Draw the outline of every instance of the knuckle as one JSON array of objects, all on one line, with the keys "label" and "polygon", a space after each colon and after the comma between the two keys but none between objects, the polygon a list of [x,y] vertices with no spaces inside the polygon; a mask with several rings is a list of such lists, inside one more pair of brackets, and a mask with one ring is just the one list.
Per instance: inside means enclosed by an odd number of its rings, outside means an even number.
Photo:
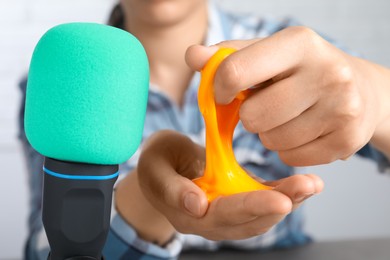
[{"label": "knuckle", "polygon": [[297,152],[291,151],[280,151],[279,154],[280,159],[286,164],[290,166],[296,167],[300,167],[311,166],[321,164],[327,164],[336,160],[337,159],[333,153],[331,152],[321,153],[321,156],[309,156],[301,151],[299,154],[294,154]]},{"label": "knuckle", "polygon": [[352,68],[347,64],[339,64],[333,66],[332,71],[333,78],[334,82],[338,83],[339,84],[348,86],[352,85],[354,77],[354,74]]},{"label": "knuckle", "polygon": [[365,141],[364,135],[360,133],[361,132],[357,130],[355,131],[349,131],[341,136],[342,140],[344,140],[342,144],[342,147],[340,147],[340,158],[346,158],[350,156],[350,155],[354,153],[362,147]]},{"label": "knuckle", "polygon": [[354,82],[354,73],[351,67],[347,64],[339,63],[335,64],[330,62],[327,67],[326,73],[324,73],[323,82],[326,87],[326,91],[330,91],[335,94],[343,96],[349,98],[352,94],[356,93],[357,88]]},{"label": "knuckle", "polygon": [[295,167],[303,166],[307,166],[307,159],[300,156],[298,156],[294,153],[290,151],[279,151],[278,154],[279,154],[279,158],[287,165]]},{"label": "knuckle", "polygon": [[259,138],[264,147],[272,151],[278,150],[278,146],[275,142],[273,138],[266,132],[262,132],[258,133]]},{"label": "knuckle", "polygon": [[297,189],[299,189],[301,193],[308,193],[312,191],[314,187],[313,183],[311,180],[311,178],[305,175],[296,175],[292,178],[294,178],[296,185]]},{"label": "knuckle", "polygon": [[338,69],[337,78],[339,82],[349,85],[353,82],[354,74],[352,69],[349,65],[343,64],[345,65],[341,65]]},{"label": "knuckle", "polygon": [[311,35],[316,34],[311,28],[304,26],[290,26],[292,27],[288,27],[288,29],[290,32],[300,36],[313,36]]},{"label": "knuckle", "polygon": [[321,39],[317,33],[312,29],[308,27],[304,26],[290,26],[292,27],[288,27],[289,32],[300,41],[302,41],[310,43],[317,43],[319,39]]},{"label": "knuckle", "polygon": [[346,94],[341,106],[340,105],[339,112],[344,122],[343,123],[354,121],[360,118],[363,112],[363,106],[361,98],[356,94],[355,94],[353,90],[346,90]]},{"label": "knuckle", "polygon": [[218,69],[218,71],[219,75],[223,75],[223,76],[219,78],[221,82],[223,87],[229,89],[237,89],[240,84],[242,80],[242,70],[237,62],[234,60],[229,56],[221,63]]},{"label": "knuckle", "polygon": [[346,141],[341,149],[340,154],[340,158],[343,158],[350,154],[351,154],[352,150],[353,152],[357,146],[357,142],[354,140],[350,140],[352,141]]},{"label": "knuckle", "polygon": [[281,152],[278,152],[279,157],[284,164],[291,166],[300,166],[299,162],[296,161],[298,160],[294,160],[290,157],[288,152],[284,151],[279,151]]},{"label": "knuckle", "polygon": [[292,208],[292,204],[290,200],[285,200],[278,205],[277,204],[277,208],[274,209],[274,214],[282,216],[286,215],[291,212]]},{"label": "knuckle", "polygon": [[176,219],[176,221],[173,221],[171,222],[176,230],[181,233],[183,234],[187,234],[194,233],[194,231],[191,227],[193,226],[188,224],[190,223],[184,223],[186,222],[182,221]]},{"label": "knuckle", "polygon": [[322,160],[321,164],[329,164],[337,160],[338,158],[334,155],[329,154],[323,157],[323,162]]},{"label": "knuckle", "polygon": [[343,161],[348,161],[351,157],[353,155],[347,155],[341,158],[339,158]]},{"label": "knuckle", "polygon": [[270,227],[258,227],[256,228],[248,228],[246,234],[247,232],[248,237],[253,237],[261,235],[267,232],[268,230],[269,232]]},{"label": "knuckle", "polygon": [[322,55],[327,46],[326,41],[313,30],[311,28],[303,26],[291,26],[286,29],[288,38],[291,39],[291,46],[296,46],[293,47],[295,55],[300,58],[302,62],[312,56],[308,55],[308,53],[313,53],[315,49],[317,54]]},{"label": "knuckle", "polygon": [[293,177],[296,181],[296,182],[300,184],[301,185],[305,183],[306,183],[307,179],[308,178],[304,175],[296,175]]},{"label": "knuckle", "polygon": [[329,164],[339,159],[337,155],[337,153],[332,150],[330,150],[325,153],[321,154],[321,157],[315,159],[311,164],[311,165],[324,164]]},{"label": "knuckle", "polygon": [[246,101],[247,102],[243,102],[240,108],[239,113],[239,118],[240,118],[243,125],[246,130],[253,133],[259,133],[263,131],[258,123],[258,118],[262,118],[260,114],[253,113],[253,109],[250,102]]}]

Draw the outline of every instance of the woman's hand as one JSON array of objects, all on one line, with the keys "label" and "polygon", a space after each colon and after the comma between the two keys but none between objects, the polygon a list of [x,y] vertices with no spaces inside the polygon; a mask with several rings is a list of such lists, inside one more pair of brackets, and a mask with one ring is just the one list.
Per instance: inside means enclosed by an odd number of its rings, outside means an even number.
[{"label": "woman's hand", "polygon": [[264,190],[221,197],[214,200],[209,204],[203,191],[190,180],[203,174],[204,162],[204,149],[194,143],[188,138],[178,133],[171,131],[162,131],[153,135],[145,144],[139,161],[138,170],[140,187],[145,196],[154,207],[166,217],[176,230],[182,233],[196,234],[212,240],[241,239],[246,238],[264,233],[279,222],[288,214],[310,196],[321,192],[323,185],[321,179],[314,175],[298,175],[266,184],[273,186],[273,190]]},{"label": "woman's hand", "polygon": [[338,159],[347,159],[372,139],[377,148],[390,155],[390,138],[388,134],[390,130],[390,71],[367,61],[350,56],[330,44],[310,29],[303,27],[289,27],[267,38],[243,41],[228,41],[208,48],[201,46],[192,46],[187,52],[186,61],[193,70],[200,70],[219,46],[233,47],[238,50],[222,62],[215,76],[215,98],[218,103],[229,103],[241,91],[253,87],[253,94],[241,105],[240,119],[247,130],[258,134],[264,146],[271,150],[277,151],[282,160],[291,166],[304,166],[328,163]]}]

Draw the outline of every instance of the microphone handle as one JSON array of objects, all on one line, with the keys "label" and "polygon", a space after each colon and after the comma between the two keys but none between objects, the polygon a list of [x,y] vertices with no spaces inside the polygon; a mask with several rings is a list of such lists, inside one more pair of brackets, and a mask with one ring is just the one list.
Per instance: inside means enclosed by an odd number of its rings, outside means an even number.
[{"label": "microphone handle", "polygon": [[107,236],[109,230],[113,187],[118,175],[118,165],[102,165],[67,162],[61,161],[46,157],[43,168],[44,174],[42,217],[45,230],[51,250],[47,260],[63,260],[80,259],[99,260],[103,259],[102,252]]}]

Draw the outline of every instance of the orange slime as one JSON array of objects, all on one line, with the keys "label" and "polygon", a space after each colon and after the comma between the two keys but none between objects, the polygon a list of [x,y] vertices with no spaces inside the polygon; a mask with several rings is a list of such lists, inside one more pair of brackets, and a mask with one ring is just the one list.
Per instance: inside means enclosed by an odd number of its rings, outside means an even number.
[{"label": "orange slime", "polygon": [[218,50],[201,71],[201,80],[198,93],[198,99],[199,107],[205,121],[206,133],[206,166],[203,176],[193,180],[206,194],[210,202],[217,197],[227,195],[258,190],[271,189],[271,188],[260,183],[248,175],[241,167],[236,160],[234,154],[232,146],[232,142],[234,130],[239,120],[239,109],[242,102],[249,94],[248,90],[241,92],[237,96],[230,104],[224,105],[215,104],[214,97],[214,87],[213,85],[215,73],[220,63],[229,55],[236,50],[229,48],[222,48]]}]

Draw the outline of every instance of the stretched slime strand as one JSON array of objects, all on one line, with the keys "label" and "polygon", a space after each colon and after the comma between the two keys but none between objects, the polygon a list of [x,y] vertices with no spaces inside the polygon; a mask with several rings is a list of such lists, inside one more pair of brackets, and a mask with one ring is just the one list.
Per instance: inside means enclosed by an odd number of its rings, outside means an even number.
[{"label": "stretched slime strand", "polygon": [[214,87],[213,85],[215,73],[219,65],[224,59],[235,51],[233,48],[221,48],[214,54],[201,71],[201,80],[198,93],[198,99],[199,107],[205,121],[206,133],[206,166],[203,176],[193,180],[206,194],[210,202],[217,197],[227,195],[258,190],[271,189],[271,188],[260,183],[247,174],[236,161],[232,146],[232,142],[234,130],[239,120],[239,109],[242,102],[249,94],[249,90],[240,92],[234,100],[230,104],[224,105],[215,104],[214,97]]}]

